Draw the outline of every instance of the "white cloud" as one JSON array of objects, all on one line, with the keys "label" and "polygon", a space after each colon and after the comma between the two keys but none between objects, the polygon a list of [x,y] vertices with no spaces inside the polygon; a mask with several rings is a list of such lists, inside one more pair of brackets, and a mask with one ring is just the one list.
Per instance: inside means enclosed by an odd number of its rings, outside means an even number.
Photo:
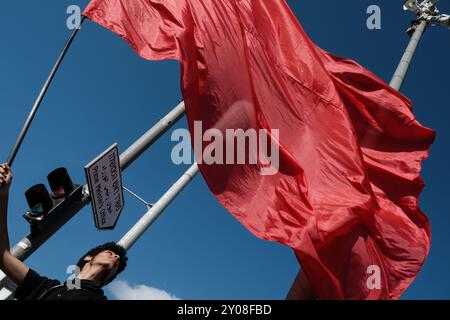
[{"label": "white cloud", "polygon": [[180,299],[169,293],[163,290],[162,290],[144,285],[139,285],[131,286],[125,281],[115,281],[110,284],[108,289],[115,299],[120,300],[180,300]]}]

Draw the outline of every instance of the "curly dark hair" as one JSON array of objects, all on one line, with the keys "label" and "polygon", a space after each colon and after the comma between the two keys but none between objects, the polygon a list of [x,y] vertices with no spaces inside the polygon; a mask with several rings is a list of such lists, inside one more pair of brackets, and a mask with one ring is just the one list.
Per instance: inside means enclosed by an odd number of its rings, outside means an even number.
[{"label": "curly dark hair", "polygon": [[81,271],[87,262],[83,260],[88,256],[94,257],[98,254],[104,251],[109,250],[120,256],[119,257],[119,265],[116,274],[109,279],[102,285],[104,286],[108,284],[114,280],[118,274],[119,274],[126,268],[128,259],[126,255],[126,250],[121,246],[113,242],[109,242],[91,249],[79,259],[77,265]]}]

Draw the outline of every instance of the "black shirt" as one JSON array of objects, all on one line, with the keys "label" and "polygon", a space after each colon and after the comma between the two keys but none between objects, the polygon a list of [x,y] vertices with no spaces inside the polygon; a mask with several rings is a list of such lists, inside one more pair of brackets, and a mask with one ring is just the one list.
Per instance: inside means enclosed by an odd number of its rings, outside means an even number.
[{"label": "black shirt", "polygon": [[31,269],[30,269],[25,278],[21,286],[16,289],[14,297],[18,300],[107,300],[102,289],[94,282],[89,280],[81,280],[81,289],[71,289],[65,284],[61,285],[59,281],[40,276],[38,273]]}]

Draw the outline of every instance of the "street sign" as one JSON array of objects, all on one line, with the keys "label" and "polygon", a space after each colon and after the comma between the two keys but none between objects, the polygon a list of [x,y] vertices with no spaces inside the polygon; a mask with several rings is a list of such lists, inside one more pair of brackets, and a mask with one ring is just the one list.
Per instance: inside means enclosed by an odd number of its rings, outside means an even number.
[{"label": "street sign", "polygon": [[95,224],[98,229],[103,230],[114,229],[124,206],[124,201],[120,161],[117,142],[85,167],[85,171],[88,183],[89,191],[94,217]]}]

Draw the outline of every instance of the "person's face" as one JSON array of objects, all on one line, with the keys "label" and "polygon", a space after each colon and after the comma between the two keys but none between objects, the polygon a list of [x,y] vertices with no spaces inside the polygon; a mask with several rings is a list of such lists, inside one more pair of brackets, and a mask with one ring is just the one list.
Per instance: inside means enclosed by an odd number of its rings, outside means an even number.
[{"label": "person's face", "polygon": [[101,252],[92,258],[93,257],[86,257],[85,259],[91,266],[95,265],[97,266],[101,266],[104,271],[105,280],[107,280],[114,276],[118,269],[120,256],[110,250],[106,250]]}]

